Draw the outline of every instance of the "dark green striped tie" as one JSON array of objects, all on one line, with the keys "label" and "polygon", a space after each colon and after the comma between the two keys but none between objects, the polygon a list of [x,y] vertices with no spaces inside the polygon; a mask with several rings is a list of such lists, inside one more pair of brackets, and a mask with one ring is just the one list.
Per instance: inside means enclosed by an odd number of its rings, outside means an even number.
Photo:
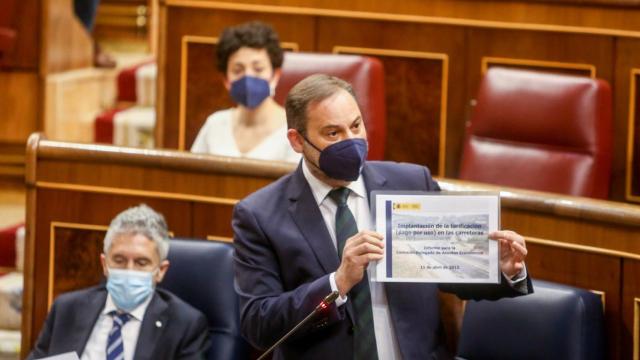
[{"label": "dark green striped tie", "polygon": [[[378,359],[376,342],[374,330],[370,291],[366,269],[363,278],[348,294],[356,314],[355,340],[354,347],[354,360],[363,360]],[[350,191],[348,188],[340,187],[329,192],[329,196],[338,206],[335,219],[337,248],[339,257],[342,258],[342,253],[346,240],[358,232],[357,224],[352,214],[347,205],[347,201]]]}]

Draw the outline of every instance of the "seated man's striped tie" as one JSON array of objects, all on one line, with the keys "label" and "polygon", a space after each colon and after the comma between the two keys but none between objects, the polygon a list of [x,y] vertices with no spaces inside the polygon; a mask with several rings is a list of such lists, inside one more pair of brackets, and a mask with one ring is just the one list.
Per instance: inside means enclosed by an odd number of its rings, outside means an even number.
[{"label": "seated man's striped tie", "polygon": [[127,313],[118,313],[114,311],[109,314],[113,316],[113,325],[108,337],[106,353],[106,360],[120,360],[124,359],[124,349],[121,328],[131,319],[131,315]]},{"label": "seated man's striped tie", "polygon": [[[365,269],[362,281],[355,285],[348,294],[351,302],[356,313],[356,321],[354,351],[354,359],[359,360],[366,360],[377,359],[377,348],[374,329],[372,307],[367,273]],[[330,191],[328,196],[338,205],[335,219],[337,247],[339,256],[341,259],[346,240],[358,232],[357,224],[352,213],[348,208],[347,201],[350,191],[348,188],[341,187]]]}]

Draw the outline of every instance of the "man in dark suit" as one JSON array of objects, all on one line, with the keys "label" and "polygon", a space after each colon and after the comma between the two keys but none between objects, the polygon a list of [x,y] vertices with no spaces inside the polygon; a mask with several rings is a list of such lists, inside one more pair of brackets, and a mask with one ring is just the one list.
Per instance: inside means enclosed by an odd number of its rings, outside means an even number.
[{"label": "man in dark suit", "polygon": [[104,241],[104,252],[100,258],[107,284],[60,295],[52,306],[29,360],[74,351],[83,359],[202,359],[209,345],[207,321],[204,315],[169,292],[155,287],[163,278],[169,267],[167,257],[169,244],[167,227],[164,217],[144,204],[122,212],[112,221]]},{"label": "man in dark suit", "polygon": [[[326,295],[337,289],[341,297],[325,312],[275,351],[274,359],[428,359],[445,357],[439,311],[437,285],[416,283],[378,283],[369,281],[367,269],[369,263],[383,258],[382,235],[372,231],[368,200],[371,190],[388,190],[438,191],[439,187],[425,167],[409,164],[365,161],[367,145],[364,123],[352,89],[348,83],[328,75],[314,75],[303,80],[290,91],[285,104],[289,128],[288,135],[291,146],[304,157],[295,171],[249,196],[236,205],[232,221],[235,237],[237,290],[240,296],[242,331],[250,342],[260,348],[267,348],[311,312]],[[439,289],[454,292],[462,298],[493,299],[529,294],[532,288],[523,263],[527,252],[523,237],[511,231],[497,231],[488,236],[500,244],[502,281],[500,285],[441,285]]]}]

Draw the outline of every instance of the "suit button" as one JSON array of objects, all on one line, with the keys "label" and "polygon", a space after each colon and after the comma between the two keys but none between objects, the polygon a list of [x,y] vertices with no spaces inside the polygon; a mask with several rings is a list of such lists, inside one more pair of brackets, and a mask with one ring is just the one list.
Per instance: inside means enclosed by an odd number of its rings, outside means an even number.
[{"label": "suit button", "polygon": [[347,331],[349,335],[353,335],[355,331],[355,327],[353,326],[349,326],[347,330]]}]

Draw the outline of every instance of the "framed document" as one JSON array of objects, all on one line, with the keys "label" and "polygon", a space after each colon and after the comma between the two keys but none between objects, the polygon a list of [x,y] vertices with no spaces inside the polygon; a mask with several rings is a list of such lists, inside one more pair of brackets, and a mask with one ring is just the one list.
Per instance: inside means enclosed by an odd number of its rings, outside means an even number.
[{"label": "framed document", "polygon": [[372,210],[376,231],[384,235],[384,257],[372,269],[372,280],[382,282],[474,283],[500,283],[499,260],[499,242],[488,239],[488,233],[500,229],[500,202],[499,193],[483,192],[393,192],[373,191],[371,197]]}]

